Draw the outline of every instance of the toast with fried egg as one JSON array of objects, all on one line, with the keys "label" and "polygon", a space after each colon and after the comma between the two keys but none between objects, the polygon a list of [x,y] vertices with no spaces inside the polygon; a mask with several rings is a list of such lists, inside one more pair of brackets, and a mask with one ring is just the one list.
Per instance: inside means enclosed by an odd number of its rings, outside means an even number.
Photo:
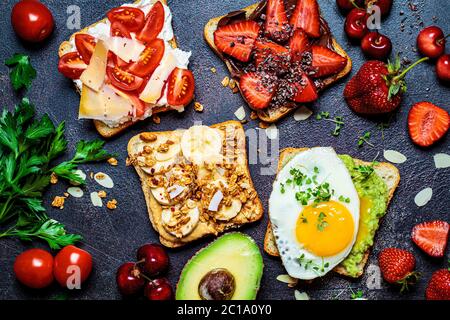
[{"label": "toast with fried egg", "polygon": [[[99,134],[105,138],[110,138],[120,133],[132,125],[137,121],[130,120],[121,122],[112,126],[107,124],[105,121],[94,119],[93,122],[95,127]],[[60,58],[66,54],[71,52],[74,50],[75,36],[79,34],[90,34],[90,31],[96,29],[101,24],[106,23],[108,18],[105,18],[91,25],[84,28],[70,36],[69,40],[62,42],[59,47],[58,54]],[[80,102],[80,110],[81,108],[81,104],[90,104],[93,106],[85,106],[84,109],[92,109],[96,107],[95,104],[97,104],[94,99],[89,99],[83,98],[82,94],[82,84],[76,80],[73,81],[77,92],[82,96]],[[168,8],[167,0],[137,0],[132,4],[138,8],[144,2],[148,5],[153,5],[158,1]],[[152,108],[152,115],[172,110],[182,111],[180,109],[175,109],[169,106],[156,106]],[[167,45],[173,49],[177,49],[177,42],[174,34],[172,38],[167,40]]]},{"label": "toast with fried egg", "polygon": [[152,226],[159,235],[161,243],[165,246],[174,248],[179,247],[203,237],[221,233],[228,229],[238,227],[259,220],[263,214],[263,207],[254,187],[249,171],[245,143],[245,135],[242,123],[235,121],[229,121],[209,126],[194,126],[185,130],[142,133],[133,137],[128,144],[129,163],[133,165],[140,178]]},{"label": "toast with fried egg", "polygon": [[[386,185],[388,191],[387,206],[391,200],[400,181],[400,175],[398,169],[390,163],[376,163],[374,166],[374,173],[378,175]],[[362,275],[370,253],[370,247],[363,253],[362,257],[356,266],[357,271],[351,274],[342,263],[334,268],[334,271],[342,275],[356,278]],[[265,252],[274,257],[279,257],[279,253],[270,222],[269,221],[267,228],[264,241],[264,248]],[[278,166],[278,172],[292,159],[299,153],[309,149],[307,148],[285,148],[280,154]],[[371,163],[356,159],[353,159],[355,165],[361,165],[366,166],[371,165]]]},{"label": "toast with fried egg", "polygon": [[[229,14],[216,17],[209,20],[204,28],[204,38],[213,51],[223,60],[225,64],[241,93],[243,97],[250,105],[250,101],[246,97],[240,84],[240,80],[246,72],[241,61],[239,61],[225,54],[216,46],[214,34],[221,26],[243,20],[256,20],[264,14],[267,6],[267,0],[262,1],[239,10],[231,12]],[[352,66],[352,61],[344,49],[339,44],[336,39],[332,34],[325,19],[320,15],[320,19],[322,34],[320,38],[314,40],[313,42],[326,47],[339,56],[344,58],[345,66],[336,73],[316,79],[317,85],[317,91],[320,92],[332,85],[350,73]],[[314,99],[310,101],[302,101],[300,98],[299,102],[287,101],[278,105],[272,103],[267,107],[255,109],[256,114],[260,120],[269,123],[274,123],[294,111],[304,103],[312,102]],[[285,4],[286,12],[291,12],[296,0],[285,0]],[[277,43],[287,47],[288,42],[284,41]],[[288,18],[292,14],[287,14]],[[270,50],[271,45],[269,45],[268,50]],[[305,88],[304,92],[308,91]]]}]

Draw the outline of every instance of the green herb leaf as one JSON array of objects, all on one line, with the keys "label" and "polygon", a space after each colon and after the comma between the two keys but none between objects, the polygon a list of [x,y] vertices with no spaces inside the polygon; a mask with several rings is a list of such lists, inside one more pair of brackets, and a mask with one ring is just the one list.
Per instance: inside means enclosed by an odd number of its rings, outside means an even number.
[{"label": "green herb leaf", "polygon": [[13,88],[17,91],[23,88],[27,89],[31,86],[32,80],[36,78],[36,70],[32,67],[29,56],[21,54],[15,54],[14,56],[6,60],[5,64],[12,69],[10,73],[10,78]]}]

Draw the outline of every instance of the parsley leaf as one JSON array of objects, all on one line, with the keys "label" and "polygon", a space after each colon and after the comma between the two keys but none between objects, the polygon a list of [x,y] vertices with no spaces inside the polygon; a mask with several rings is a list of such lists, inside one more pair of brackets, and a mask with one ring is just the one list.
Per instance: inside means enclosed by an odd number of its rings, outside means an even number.
[{"label": "parsley leaf", "polygon": [[31,86],[32,80],[36,78],[36,70],[32,67],[29,56],[21,54],[16,54],[10,58],[5,61],[5,65],[11,68],[10,77],[11,83],[15,91],[17,91],[23,88],[27,89]]}]

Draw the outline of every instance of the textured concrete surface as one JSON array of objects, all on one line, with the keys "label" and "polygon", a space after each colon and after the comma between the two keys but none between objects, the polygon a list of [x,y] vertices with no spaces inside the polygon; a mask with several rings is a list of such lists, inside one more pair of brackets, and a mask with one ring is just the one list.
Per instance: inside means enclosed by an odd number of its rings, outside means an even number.
[{"label": "textured concrete surface", "polygon": [[[376,237],[374,249],[370,256],[369,265],[376,265],[378,251],[390,245],[412,250],[417,258],[417,269],[423,272],[423,279],[408,293],[400,295],[396,289],[381,281],[380,289],[370,290],[367,286],[369,276],[367,272],[361,279],[353,281],[331,274],[308,285],[300,285],[298,290],[305,291],[314,299],[349,299],[350,288],[363,290],[365,296],[371,299],[423,299],[425,286],[433,271],[446,266],[446,259],[431,259],[415,247],[410,240],[410,229],[418,222],[434,219],[450,220],[449,203],[449,187],[450,169],[434,169],[433,155],[440,152],[449,152],[450,135],[430,149],[425,150],[412,145],[407,133],[407,114],[411,105],[419,101],[428,100],[449,110],[450,91],[436,80],[433,65],[425,63],[416,68],[407,78],[409,90],[399,110],[393,115],[390,127],[384,131],[384,139],[375,121],[358,117],[348,109],[342,97],[345,79],[326,91],[317,103],[312,106],[313,112],[326,111],[345,117],[345,125],[339,138],[331,136],[332,124],[311,119],[298,123],[290,116],[279,123],[281,147],[332,146],[340,153],[348,153],[361,159],[372,160],[379,154],[378,160],[382,160],[382,149],[395,149],[405,154],[409,160],[399,166],[402,181]],[[135,251],[141,244],[157,241],[157,236],[150,226],[138,178],[133,169],[125,167],[126,145],[129,138],[143,130],[169,130],[188,127],[196,121],[210,124],[234,118],[233,113],[243,102],[240,96],[221,86],[220,82],[227,73],[222,63],[202,39],[203,26],[211,18],[251,4],[253,0],[218,1],[170,0],[174,16],[173,25],[181,48],[194,51],[190,66],[196,77],[196,100],[205,105],[205,113],[197,113],[190,107],[184,114],[163,114],[160,126],[146,121],[135,126],[122,135],[109,141],[106,148],[119,153],[120,167],[112,167],[106,164],[83,166],[84,171],[104,171],[112,176],[116,185],[109,195],[118,199],[118,209],[114,211],[92,207],[87,193],[100,189],[95,183],[89,183],[82,199],[69,198],[64,210],[52,210],[49,205],[53,196],[62,194],[67,186],[60,183],[48,191],[45,197],[50,216],[65,223],[69,231],[82,234],[85,240],[81,246],[92,253],[95,263],[94,273],[81,291],[69,293],[69,299],[120,299],[115,282],[115,271],[122,262],[135,259]],[[98,137],[90,121],[76,121],[79,98],[70,82],[57,72],[57,50],[60,42],[68,38],[73,31],[66,28],[67,6],[76,4],[81,8],[82,27],[102,18],[108,9],[120,4],[122,1],[44,1],[52,10],[56,23],[56,29],[52,37],[43,44],[32,46],[21,43],[12,32],[8,15],[14,1],[2,0],[4,16],[0,21],[1,36],[0,61],[17,52],[30,54],[38,75],[27,95],[35,105],[39,114],[48,113],[54,121],[66,120],[71,150],[79,139],[90,139]],[[449,32],[450,2],[435,0],[396,0],[390,16],[383,20],[381,32],[391,37],[395,51],[414,61],[419,56],[413,50],[421,22],[425,25],[437,24]],[[15,281],[12,271],[14,257],[31,245],[15,240],[0,240],[0,299],[49,299],[62,292],[56,285],[39,292],[26,289]],[[276,276],[285,272],[279,260],[264,255],[265,269],[259,299],[294,299],[294,289],[276,280]],[[365,60],[358,46],[349,43],[343,32],[343,17],[332,0],[319,0],[323,13],[335,35],[354,62],[353,75]],[[174,287],[183,266],[196,251],[206,245],[212,239],[204,239],[181,249],[170,251],[171,265],[168,276]],[[261,164],[251,165],[251,174],[266,209],[273,176],[260,176]],[[0,98],[2,105],[11,108],[18,99],[12,92],[7,75],[8,69],[0,64]],[[267,214],[263,220],[242,229],[262,245],[267,219]],[[419,209],[412,200],[418,191],[429,186],[433,188],[434,196],[428,205]],[[371,141],[376,147],[357,148],[357,139],[366,130],[372,131]],[[258,127],[256,121],[250,121],[245,129]],[[417,11],[412,11],[408,2],[417,4]],[[217,68],[217,75],[210,72],[211,66]],[[401,22],[405,24],[404,32],[400,31]],[[41,242],[32,245],[46,247]]]}]

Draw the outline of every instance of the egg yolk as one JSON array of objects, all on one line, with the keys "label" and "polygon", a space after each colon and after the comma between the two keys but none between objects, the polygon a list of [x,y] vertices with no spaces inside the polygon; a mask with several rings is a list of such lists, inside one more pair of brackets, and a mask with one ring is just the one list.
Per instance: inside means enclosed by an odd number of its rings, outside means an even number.
[{"label": "egg yolk", "polygon": [[317,256],[326,257],[335,255],[343,251],[352,241],[354,234],[354,221],[352,215],[344,205],[335,201],[329,201],[313,205],[306,206],[300,214],[296,224],[296,237],[298,242],[307,250]]}]

